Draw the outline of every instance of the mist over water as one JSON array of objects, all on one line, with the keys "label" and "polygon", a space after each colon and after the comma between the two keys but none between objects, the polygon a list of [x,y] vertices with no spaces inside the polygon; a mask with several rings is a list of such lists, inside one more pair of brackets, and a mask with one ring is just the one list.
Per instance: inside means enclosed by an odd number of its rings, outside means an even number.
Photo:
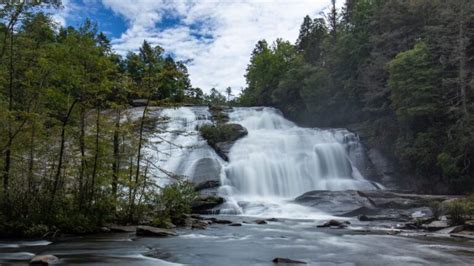
[{"label": "mist over water", "polygon": [[[235,143],[230,150],[229,162],[223,161],[198,134],[197,127],[210,121],[210,115],[206,107],[183,107],[176,109],[165,109],[159,115],[169,118],[154,139],[159,143],[153,146],[161,169],[186,176],[197,183],[204,180],[206,174],[217,175],[222,184],[218,193],[227,199],[221,213],[228,213],[261,216],[305,218],[324,215],[308,208],[289,202],[307,191],[319,190],[375,189],[374,184],[364,179],[356,166],[363,161],[361,147],[356,136],[345,129],[319,129],[303,128],[284,118],[277,109],[265,107],[249,108],[234,108],[230,113],[230,122],[240,124],[248,130],[248,135]],[[156,175],[166,179],[162,174],[158,173]],[[148,151],[153,153],[153,148]]]}]

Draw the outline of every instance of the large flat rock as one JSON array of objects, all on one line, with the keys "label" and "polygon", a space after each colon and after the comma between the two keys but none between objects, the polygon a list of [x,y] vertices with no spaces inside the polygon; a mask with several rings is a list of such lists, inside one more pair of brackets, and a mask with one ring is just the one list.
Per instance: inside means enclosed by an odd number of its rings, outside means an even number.
[{"label": "large flat rock", "polygon": [[310,191],[296,198],[295,202],[306,206],[310,206],[333,215],[352,217],[357,216],[364,216],[364,219],[371,220],[392,220],[404,221],[409,220],[414,213],[420,213],[428,216],[432,216],[429,206],[434,201],[441,202],[456,196],[430,195],[408,194],[385,190],[374,190],[364,191],[348,190],[346,191]]}]

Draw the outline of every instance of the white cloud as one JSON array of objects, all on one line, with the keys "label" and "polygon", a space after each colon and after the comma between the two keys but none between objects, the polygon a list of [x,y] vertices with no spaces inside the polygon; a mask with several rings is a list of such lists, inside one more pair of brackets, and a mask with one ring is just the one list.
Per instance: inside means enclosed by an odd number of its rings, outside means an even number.
[{"label": "white cloud", "polygon": [[[280,37],[294,42],[297,37],[300,25],[305,15],[316,16],[329,5],[330,0],[224,0],[220,1],[204,0],[174,0],[102,0],[103,5],[124,18],[128,24],[128,29],[120,37],[113,40],[113,46],[118,52],[123,54],[130,50],[136,50],[141,44],[145,38],[152,43],[161,45],[165,50],[174,53],[178,59],[193,59],[188,65],[192,84],[206,91],[213,87],[223,90],[226,86],[230,86],[237,90],[245,86],[244,73],[254,46],[257,41],[261,39],[272,41]],[[166,16],[179,16],[181,24],[166,28],[159,28],[155,26]],[[207,38],[198,38],[197,35],[213,36],[211,40]]]}]

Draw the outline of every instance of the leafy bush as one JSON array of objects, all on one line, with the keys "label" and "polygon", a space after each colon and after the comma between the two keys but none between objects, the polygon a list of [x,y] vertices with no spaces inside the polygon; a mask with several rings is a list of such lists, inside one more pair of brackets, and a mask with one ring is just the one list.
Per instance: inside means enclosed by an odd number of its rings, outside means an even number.
[{"label": "leafy bush", "polygon": [[212,146],[219,142],[232,141],[236,140],[246,134],[246,131],[242,131],[242,127],[237,124],[231,124],[211,125],[207,124],[200,127],[199,129],[202,137],[207,140],[208,144]]},{"label": "leafy bush", "polygon": [[187,181],[179,181],[167,186],[161,190],[161,193],[157,197],[157,215],[153,222],[154,225],[159,226],[168,227],[169,223],[180,224],[184,223],[184,215],[191,211],[191,205],[197,196],[193,184]]},{"label": "leafy bush", "polygon": [[467,220],[471,219],[474,214],[474,195],[461,199],[455,200],[449,203],[447,207],[447,213],[450,218],[450,221],[451,225],[457,225],[464,224],[466,220]]}]

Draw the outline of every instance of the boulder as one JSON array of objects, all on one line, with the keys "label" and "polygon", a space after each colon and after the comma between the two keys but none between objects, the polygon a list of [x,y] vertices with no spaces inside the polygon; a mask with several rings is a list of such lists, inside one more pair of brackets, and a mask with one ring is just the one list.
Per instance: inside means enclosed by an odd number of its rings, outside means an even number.
[{"label": "boulder", "polygon": [[459,225],[457,226],[453,226],[445,228],[442,229],[435,232],[435,233],[440,234],[455,234],[465,230],[465,227],[463,225]]},{"label": "boulder", "polygon": [[37,255],[31,259],[29,264],[32,265],[48,265],[59,264],[59,258],[53,255]]},{"label": "boulder", "polygon": [[220,156],[225,160],[228,161],[228,155],[233,144],[239,139],[247,135],[248,131],[244,127],[239,124],[235,124],[229,123],[231,124],[209,125],[205,125],[200,128],[201,135],[207,142],[216,152]]},{"label": "boulder", "polygon": [[202,195],[198,197],[197,197],[191,205],[191,210],[195,213],[205,214],[212,213],[210,210],[224,203],[224,199],[222,197],[209,195]]},{"label": "boulder", "polygon": [[455,233],[451,233],[450,236],[455,237],[461,238],[474,239],[474,231],[464,231],[466,230]]},{"label": "boulder", "polygon": [[408,194],[385,190],[372,190],[364,191],[348,190],[346,191],[310,191],[296,198],[295,202],[300,204],[318,209],[334,215],[348,217],[358,217],[362,221],[391,221],[408,222],[416,217],[411,217],[416,214],[417,218],[422,217],[432,217],[432,212],[430,207],[433,202],[440,202],[454,196]]},{"label": "boulder", "polygon": [[128,226],[114,225],[110,225],[109,228],[111,232],[124,233],[129,233],[136,232],[136,226]]},{"label": "boulder", "polygon": [[191,179],[195,184],[199,184],[204,183],[209,181],[213,181],[220,182],[220,175],[222,167],[220,163],[216,158],[205,157],[197,160],[193,163],[192,169]]},{"label": "boulder", "polygon": [[[369,209],[374,207],[369,199],[360,195],[359,195],[358,191],[353,190],[339,191],[334,191],[320,190],[318,191],[311,191],[303,194],[295,199],[295,202],[303,205],[313,207],[319,210],[324,211],[336,215],[342,215],[353,211],[358,209],[362,207]],[[349,215],[352,216],[356,216],[359,214]]]},{"label": "boulder", "polygon": [[272,260],[273,263],[278,264],[308,264],[305,262],[287,258],[276,258]]},{"label": "boulder", "polygon": [[242,224],[240,223],[232,223],[228,225],[230,226],[234,226],[235,227],[242,226]]},{"label": "boulder", "polygon": [[446,228],[450,227],[449,226],[447,222],[448,221],[441,221],[438,220],[434,221],[430,222],[432,223],[424,224],[422,227],[427,230],[430,231],[437,231]]},{"label": "boulder", "polygon": [[261,224],[259,225],[263,224],[267,224],[268,223],[264,220],[255,220],[256,225],[257,224]]},{"label": "boulder", "polygon": [[143,236],[160,237],[164,237],[173,236],[177,235],[175,231],[170,229],[159,228],[150,226],[138,226],[136,229],[136,234],[139,236]]},{"label": "boulder", "polygon": [[213,147],[218,155],[223,159],[226,161],[230,161],[229,160],[228,156],[233,145],[235,141],[227,141],[223,142],[220,142],[216,143]]},{"label": "boulder", "polygon": [[232,224],[232,221],[229,220],[219,219],[212,217],[210,218],[209,218],[204,219],[212,222],[212,223],[219,224]]},{"label": "boulder", "polygon": [[347,227],[350,222],[348,221],[340,221],[332,219],[333,220],[330,220],[321,225],[318,225],[316,226],[321,228],[324,227],[330,227],[343,228]]},{"label": "boulder", "polygon": [[212,180],[208,180],[195,185],[194,189],[196,190],[194,191],[201,191],[207,189],[216,188],[220,186],[221,184],[221,182],[220,181]]},{"label": "boulder", "polygon": [[209,222],[203,219],[201,216],[193,214],[189,216],[184,219],[184,224],[186,228],[193,229],[206,229],[209,224]]}]

